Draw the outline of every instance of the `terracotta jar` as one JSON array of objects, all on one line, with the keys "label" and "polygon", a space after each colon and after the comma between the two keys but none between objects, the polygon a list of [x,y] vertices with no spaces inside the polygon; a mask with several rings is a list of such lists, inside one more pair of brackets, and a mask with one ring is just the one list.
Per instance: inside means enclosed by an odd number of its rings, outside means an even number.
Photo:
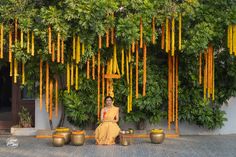
[{"label": "terracotta jar", "polygon": [[69,128],[61,127],[59,128],[57,128],[54,134],[57,135],[62,135],[63,136],[65,140],[65,144],[68,144],[70,142],[71,132]]},{"label": "terracotta jar", "polygon": [[85,140],[85,132],[80,130],[75,131],[77,130],[73,131],[72,130],[71,139],[71,144],[76,146],[80,146],[84,144]]}]

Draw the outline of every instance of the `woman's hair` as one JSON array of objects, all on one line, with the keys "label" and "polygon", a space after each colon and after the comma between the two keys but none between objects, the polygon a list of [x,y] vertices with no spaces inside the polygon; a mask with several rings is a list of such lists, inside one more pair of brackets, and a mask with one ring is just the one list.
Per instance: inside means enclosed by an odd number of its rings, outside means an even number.
[{"label": "woman's hair", "polygon": [[106,96],[104,101],[106,101],[109,97],[113,102],[113,98],[110,96]]}]

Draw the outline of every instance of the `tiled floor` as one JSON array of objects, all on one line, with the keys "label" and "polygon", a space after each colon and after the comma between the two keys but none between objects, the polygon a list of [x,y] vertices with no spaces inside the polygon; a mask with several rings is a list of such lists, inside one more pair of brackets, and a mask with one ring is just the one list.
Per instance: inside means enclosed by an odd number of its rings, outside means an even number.
[{"label": "tiled floor", "polygon": [[95,145],[95,141],[93,139],[87,140],[83,146],[76,146],[68,145],[61,147],[53,147],[50,139],[38,139],[31,137],[16,137],[19,139],[20,145],[18,148],[9,148],[5,146],[5,142],[8,136],[0,136],[0,156],[3,157],[65,157],[104,157],[167,157],[230,157],[236,157],[236,135],[226,135],[222,136],[180,136],[179,138],[171,139],[165,139],[164,143],[159,145],[150,143],[150,139],[136,139],[132,145],[126,146],[117,145],[107,146],[101,146]]}]

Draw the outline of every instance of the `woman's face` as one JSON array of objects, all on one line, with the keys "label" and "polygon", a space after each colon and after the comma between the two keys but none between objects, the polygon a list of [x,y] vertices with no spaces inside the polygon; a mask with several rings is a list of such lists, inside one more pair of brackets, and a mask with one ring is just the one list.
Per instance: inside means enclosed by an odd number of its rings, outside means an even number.
[{"label": "woman's face", "polygon": [[113,103],[111,98],[107,98],[106,101],[106,106],[111,106],[112,104]]}]

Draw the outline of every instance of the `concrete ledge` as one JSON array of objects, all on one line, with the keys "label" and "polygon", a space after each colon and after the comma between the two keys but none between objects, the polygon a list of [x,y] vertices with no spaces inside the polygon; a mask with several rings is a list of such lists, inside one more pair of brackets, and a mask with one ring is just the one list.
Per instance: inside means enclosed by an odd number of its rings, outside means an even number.
[{"label": "concrete ledge", "polygon": [[23,128],[11,127],[11,130],[10,131],[12,135],[17,136],[35,136],[36,135],[36,131],[38,131],[34,128]]}]

